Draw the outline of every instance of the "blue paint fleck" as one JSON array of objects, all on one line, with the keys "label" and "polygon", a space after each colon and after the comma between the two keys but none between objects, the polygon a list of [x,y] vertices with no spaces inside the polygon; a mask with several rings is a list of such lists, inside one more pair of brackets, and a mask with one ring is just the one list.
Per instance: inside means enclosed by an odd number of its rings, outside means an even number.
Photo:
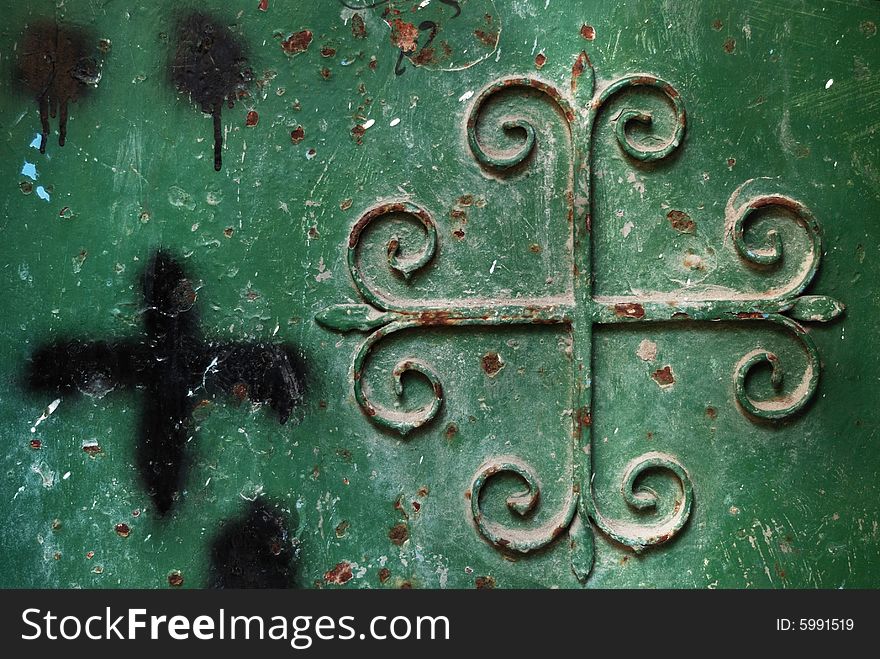
[{"label": "blue paint fleck", "polygon": [[50,196],[43,186],[37,186],[36,193],[38,197],[47,201],[50,201]]},{"label": "blue paint fleck", "polygon": [[37,133],[36,135],[29,145],[32,148],[39,149],[41,144],[42,139],[41,134]]},{"label": "blue paint fleck", "polygon": [[20,174],[27,176],[33,180],[36,180],[38,176],[35,164],[25,161]]}]

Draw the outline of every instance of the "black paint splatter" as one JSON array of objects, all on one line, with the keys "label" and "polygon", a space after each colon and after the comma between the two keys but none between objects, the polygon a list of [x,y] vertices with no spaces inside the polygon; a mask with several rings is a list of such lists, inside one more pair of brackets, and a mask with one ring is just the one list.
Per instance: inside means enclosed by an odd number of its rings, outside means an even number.
[{"label": "black paint splatter", "polygon": [[24,35],[18,62],[17,79],[28,91],[34,94],[38,102],[41,124],[40,152],[45,153],[49,127],[49,117],[55,118],[60,109],[59,134],[59,145],[64,147],[67,131],[68,103],[76,100],[91,86],[96,86],[101,76],[99,64],[92,55],[91,39],[83,30],[68,26],[63,27],[53,22],[40,22],[28,27]]},{"label": "black paint splatter", "polygon": [[160,515],[166,514],[172,507],[186,472],[186,447],[193,434],[191,415],[196,404],[207,396],[213,397],[219,392],[260,403],[268,403],[283,424],[303,401],[304,364],[294,349],[288,346],[257,343],[207,343],[202,338],[195,308],[196,292],[180,265],[165,252],[158,251],[146,269],[143,280],[145,304],[144,319],[147,334],[141,339],[113,343],[72,341],[58,342],[37,351],[32,360],[27,377],[29,386],[35,390],[76,391],[99,398],[118,386],[134,387],[143,392],[143,410],[137,456],[139,473]]},{"label": "black paint splatter", "polygon": [[214,135],[214,169],[220,171],[222,164],[222,141],[221,110],[225,101],[231,109],[238,93],[246,89],[253,76],[248,66],[244,47],[228,29],[219,25],[206,15],[195,12],[182,19],[177,26],[177,48],[172,65],[172,78],[178,90],[189,95],[191,101],[200,107],[201,111],[213,117]]},{"label": "black paint splatter", "polygon": [[296,543],[290,536],[284,516],[264,504],[254,502],[247,513],[239,520],[227,523],[220,535],[214,540],[211,550],[210,586],[214,588],[290,588],[294,586],[296,562]]}]

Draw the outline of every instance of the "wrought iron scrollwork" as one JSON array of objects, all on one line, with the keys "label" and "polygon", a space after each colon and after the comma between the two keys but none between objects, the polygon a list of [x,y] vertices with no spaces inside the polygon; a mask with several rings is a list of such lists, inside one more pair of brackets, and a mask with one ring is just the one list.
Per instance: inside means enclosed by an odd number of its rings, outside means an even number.
[{"label": "wrought iron scrollwork", "polygon": [[[844,304],[827,296],[803,294],[817,272],[822,254],[822,236],[817,220],[803,203],[778,193],[743,197],[744,183],[728,200],[725,219],[734,250],[746,267],[758,272],[781,262],[784,247],[780,233],[770,229],[761,245],[747,241],[747,228],[758,214],[771,209],[788,215],[806,232],[809,249],[793,280],[780,287],[758,293],[695,289],[673,300],[669,293],[640,296],[601,297],[593,294],[590,257],[591,159],[593,138],[600,114],[613,101],[625,105],[612,121],[615,138],[626,156],[642,163],[664,160],[684,143],[687,121],[682,96],[669,82],[648,74],[630,75],[597,87],[594,71],[585,52],[574,61],[570,91],[566,93],[545,81],[529,77],[511,77],[492,82],[476,95],[464,119],[467,145],[479,166],[503,176],[523,164],[540,148],[541,132],[527,117],[507,116],[500,127],[506,132],[520,133],[523,139],[507,150],[488,145],[480,131],[484,110],[495,95],[512,90],[541,95],[561,113],[572,150],[567,201],[572,230],[573,289],[565,295],[536,299],[403,301],[371,285],[360,266],[358,250],[363,232],[374,223],[392,215],[404,216],[420,224],[425,238],[421,248],[404,257],[396,233],[387,239],[387,266],[404,283],[432,263],[439,248],[437,226],[428,210],[408,201],[391,201],[366,210],[353,226],[348,243],[348,268],[362,303],[337,304],[317,314],[316,321],[333,330],[369,332],[355,353],[352,369],[353,396],[371,421],[404,435],[438,417],[445,400],[440,375],[427,361],[413,357],[401,359],[391,372],[395,394],[403,395],[405,373],[415,374],[429,384],[430,398],[414,409],[401,410],[374,402],[363,378],[376,345],[393,333],[436,327],[556,324],[572,332],[575,373],[571,384],[577,409],[571,416],[571,431],[566,443],[571,485],[556,513],[535,515],[542,504],[542,485],[536,469],[517,456],[497,456],[478,466],[471,483],[469,513],[476,531],[501,551],[527,555],[568,533],[573,571],[580,580],[586,579],[593,564],[593,528],[638,552],[668,541],[686,527],[695,499],[695,487],[687,470],[678,457],[657,451],[634,457],[621,474],[621,492],[633,520],[614,520],[601,512],[593,488],[591,423],[592,393],[584,372],[590,368],[593,326],[598,324],[705,321],[768,322],[794,337],[804,352],[806,364],[800,379],[793,384],[778,355],[764,348],[753,349],[734,366],[733,387],[736,404],[752,419],[778,420],[799,412],[816,392],[821,368],[816,345],[800,322],[829,321],[843,313]],[[664,97],[673,118],[672,131],[651,148],[633,140],[629,130],[636,121],[653,130],[653,114],[629,106],[627,94],[637,89]],[[525,523],[508,526],[486,514],[486,484],[503,473],[521,481],[525,489],[506,498],[507,509]],[[776,397],[757,401],[746,390],[751,371],[763,363],[769,365]],[[647,473],[662,475],[676,485],[674,500],[661,505],[660,494],[642,482]]]}]

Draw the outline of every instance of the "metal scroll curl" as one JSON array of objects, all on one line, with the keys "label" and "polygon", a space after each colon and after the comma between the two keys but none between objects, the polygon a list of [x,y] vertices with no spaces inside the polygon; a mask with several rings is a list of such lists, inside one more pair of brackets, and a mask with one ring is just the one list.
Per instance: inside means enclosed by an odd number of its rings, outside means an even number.
[{"label": "metal scroll curl", "polygon": [[616,541],[631,548],[637,552],[668,541],[684,527],[690,517],[694,496],[690,476],[682,464],[673,456],[660,452],[649,452],[632,460],[624,469],[621,490],[624,501],[634,512],[643,513],[657,509],[660,497],[656,491],[638,483],[646,473],[653,471],[664,473],[677,483],[679,491],[669,515],[655,522],[641,523],[612,520],[599,511],[591,486],[590,496],[583,498],[584,515],[589,517],[604,534]]},{"label": "metal scroll curl", "polygon": [[539,505],[541,497],[541,484],[533,468],[515,456],[501,456],[485,463],[478,469],[470,489],[471,516],[480,533],[485,539],[498,548],[505,551],[525,554],[544,547],[566,531],[569,526],[576,511],[578,499],[574,491],[569,492],[561,509],[553,518],[537,527],[525,529],[507,527],[500,523],[489,519],[483,511],[483,491],[488,482],[502,474],[515,475],[524,482],[526,490],[507,497],[507,508],[520,517],[525,518],[534,513]]}]

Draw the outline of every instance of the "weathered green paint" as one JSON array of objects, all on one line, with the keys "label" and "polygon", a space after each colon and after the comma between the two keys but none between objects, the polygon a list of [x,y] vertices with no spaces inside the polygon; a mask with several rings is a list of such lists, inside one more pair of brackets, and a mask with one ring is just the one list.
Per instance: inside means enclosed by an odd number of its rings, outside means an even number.
[{"label": "weathered green paint", "polygon": [[[876,221],[880,137],[876,133],[879,3],[719,2],[681,9],[674,3],[645,0],[615,7],[596,2],[469,0],[459,14],[447,3],[394,2],[404,13],[384,23],[381,8],[358,11],[364,31],[338,3],[226,3],[214,13],[247,43],[258,84],[224,118],[223,170],[213,171],[209,119],[176,93],[167,80],[171,27],[180,3],[111,2],[10,6],[0,37],[6,75],[26,22],[46,16],[88,28],[112,42],[97,89],[71,106],[66,147],[51,136],[45,157],[28,147],[40,127],[35,102],[5,85],[2,104],[6,313],[2,316],[2,433],[7,441],[3,498],[4,586],[166,586],[176,570],[186,586],[206,585],[210,540],[254,497],[278,503],[295,523],[301,587],[334,585],[333,568],[350,564],[346,587],[600,586],[757,587],[876,585],[880,572],[879,456],[870,421],[878,395],[876,331],[880,269]],[[58,337],[118,338],[140,331],[140,271],[159,245],[178,253],[200,282],[198,302],[206,331],[228,340],[292,341],[308,361],[307,402],[295,426],[218,399],[198,409],[199,440],[179,503],[169,518],[155,516],[133,466],[139,393],[120,388],[98,399],[27,394],[20,379],[35,348]],[[315,36],[306,51],[288,55],[280,42],[305,29]],[[424,19],[442,26],[407,45],[405,23]],[[21,176],[23,160],[37,164],[37,181]]]}]

